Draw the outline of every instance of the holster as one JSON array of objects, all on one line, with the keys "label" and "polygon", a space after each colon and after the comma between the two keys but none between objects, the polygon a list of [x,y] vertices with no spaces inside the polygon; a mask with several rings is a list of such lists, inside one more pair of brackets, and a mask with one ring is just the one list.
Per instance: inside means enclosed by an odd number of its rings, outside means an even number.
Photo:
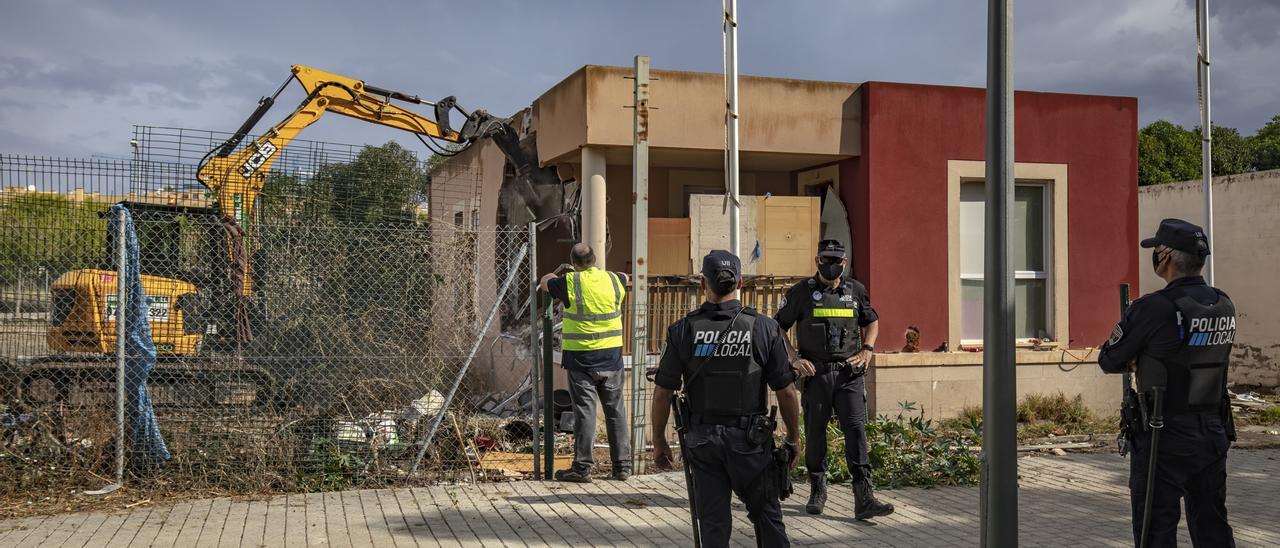
[{"label": "holster", "polygon": [[752,417],[748,431],[748,438],[751,443],[757,446],[764,445],[771,442],[773,438],[773,434],[776,429],[776,419],[774,415],[776,412],[776,406],[769,416],[761,415]]},{"label": "holster", "polygon": [[1133,446],[1133,435],[1139,431],[1146,431],[1148,428],[1146,416],[1146,407],[1137,392],[1131,391],[1125,394],[1124,401],[1120,403],[1120,434],[1116,438],[1116,445],[1121,457],[1128,455]]},{"label": "holster", "polygon": [[794,487],[790,473],[790,463],[798,450],[795,446],[788,443],[784,443],[781,445],[772,449],[773,462],[771,470],[779,496],[779,500],[786,500],[794,491]]}]

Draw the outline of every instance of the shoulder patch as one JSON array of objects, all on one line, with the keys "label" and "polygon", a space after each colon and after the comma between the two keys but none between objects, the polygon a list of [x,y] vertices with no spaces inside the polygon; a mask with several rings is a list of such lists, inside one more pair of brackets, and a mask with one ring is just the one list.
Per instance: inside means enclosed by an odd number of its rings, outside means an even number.
[{"label": "shoulder patch", "polygon": [[811,277],[806,280],[808,287],[812,288],[816,286],[816,280],[812,277]]},{"label": "shoulder patch", "polygon": [[1107,342],[1108,347],[1117,343],[1123,338],[1124,334],[1123,328],[1118,323],[1113,330]]},{"label": "shoulder patch", "polygon": [[787,305],[787,297],[784,295],[781,299],[779,303],[779,308],[785,308]]}]

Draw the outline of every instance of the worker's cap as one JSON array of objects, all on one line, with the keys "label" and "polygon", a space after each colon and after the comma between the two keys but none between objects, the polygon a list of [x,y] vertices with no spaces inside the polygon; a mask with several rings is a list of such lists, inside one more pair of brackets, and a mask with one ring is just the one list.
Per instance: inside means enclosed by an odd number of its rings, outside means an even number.
[{"label": "worker's cap", "polygon": [[713,250],[704,257],[701,273],[707,280],[715,280],[720,272],[731,272],[735,279],[741,280],[741,274],[740,259],[733,254],[725,250]]},{"label": "worker's cap", "polygon": [[839,240],[829,239],[819,241],[817,256],[822,257],[847,258],[846,251],[844,246]]},{"label": "worker's cap", "polygon": [[1210,254],[1207,237],[1201,227],[1183,220],[1174,218],[1167,218],[1162,220],[1154,237],[1148,238],[1141,241],[1141,248],[1152,248],[1162,245],[1174,249],[1200,256],[1206,256]]}]

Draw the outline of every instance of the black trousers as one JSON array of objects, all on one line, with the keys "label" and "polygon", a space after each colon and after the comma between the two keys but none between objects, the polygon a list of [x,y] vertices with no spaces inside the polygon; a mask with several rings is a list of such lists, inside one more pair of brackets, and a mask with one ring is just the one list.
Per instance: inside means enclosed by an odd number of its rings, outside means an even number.
[{"label": "black trousers", "polygon": [[[1215,414],[1184,414],[1166,418],[1159,442],[1152,508],[1149,547],[1172,547],[1177,545],[1177,528],[1181,515],[1181,503],[1185,501],[1188,528],[1194,547],[1235,547],[1233,532],[1228,522],[1226,505],[1226,457],[1229,444],[1221,418]],[[1151,452],[1151,432],[1139,432],[1134,436],[1129,485],[1130,489],[1135,546],[1140,545],[1149,459]]]},{"label": "black trousers", "polygon": [[843,371],[826,373],[807,378],[804,383],[802,398],[805,434],[805,463],[811,481],[824,477],[827,469],[827,426],[834,412],[844,437],[846,463],[855,482],[865,479],[870,481],[871,473],[865,430],[867,415],[865,392],[865,374],[852,372],[848,367]]},{"label": "black trousers", "polygon": [[778,492],[769,470],[772,463],[771,447],[749,442],[746,429],[717,425],[693,425],[687,433],[685,453],[692,470],[695,485],[694,504],[698,512],[702,545],[709,548],[728,547],[732,526],[730,493],[736,494],[747,508],[749,518],[753,525],[758,547],[788,547],[789,543],[783,523]]}]

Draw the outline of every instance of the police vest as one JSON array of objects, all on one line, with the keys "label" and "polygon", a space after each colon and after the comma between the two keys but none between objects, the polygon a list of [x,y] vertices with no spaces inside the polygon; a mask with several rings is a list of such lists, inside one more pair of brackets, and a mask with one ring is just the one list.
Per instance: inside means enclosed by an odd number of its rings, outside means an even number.
[{"label": "police vest", "polygon": [[828,291],[813,277],[805,282],[808,293],[805,297],[808,303],[797,324],[796,333],[801,356],[813,362],[834,362],[846,360],[860,350],[862,345],[861,330],[858,324],[859,304],[852,290],[853,284],[846,278],[842,283],[843,295]]},{"label": "police vest", "polygon": [[690,364],[685,377],[692,380],[685,389],[689,397],[691,412],[696,415],[743,416],[764,414],[766,404],[762,364],[755,362],[753,329],[757,316],[756,311],[744,307],[734,320],[731,311],[710,312],[702,310],[695,311],[686,318],[687,332],[691,334],[682,350],[685,363]]},{"label": "police vest", "polygon": [[[1209,305],[1201,304],[1180,287],[1159,291],[1177,307],[1177,321],[1182,345],[1175,357],[1161,360],[1167,374],[1167,389],[1166,415],[1188,412],[1220,411],[1223,402],[1229,357],[1236,332],[1236,311],[1233,303],[1225,294],[1214,288],[1220,297],[1217,302]],[[1144,361],[1140,359],[1138,375],[1141,383]]]},{"label": "police vest", "polygon": [[583,271],[569,273],[566,277],[567,289],[570,300],[563,313],[562,348],[568,351],[587,351],[623,347],[622,306],[625,291],[617,276],[613,273],[593,267]]}]

